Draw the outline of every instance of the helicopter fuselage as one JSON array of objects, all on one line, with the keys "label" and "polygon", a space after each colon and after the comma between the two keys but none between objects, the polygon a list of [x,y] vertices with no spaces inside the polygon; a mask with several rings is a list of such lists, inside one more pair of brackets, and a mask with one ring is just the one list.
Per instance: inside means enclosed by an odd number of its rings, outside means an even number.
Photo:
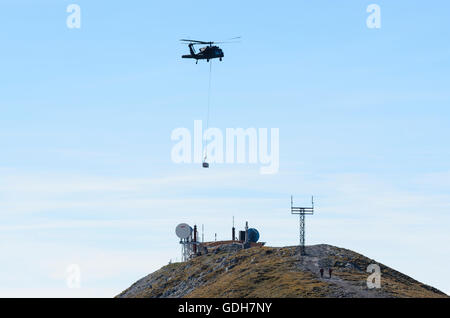
[{"label": "helicopter fuselage", "polygon": [[222,49],[217,46],[207,46],[200,49],[198,53],[195,52],[192,44],[189,45],[190,53],[192,54],[187,55],[183,55],[182,58],[189,58],[199,60],[204,60],[206,59],[208,61],[215,58],[219,58],[221,61],[224,56]]}]

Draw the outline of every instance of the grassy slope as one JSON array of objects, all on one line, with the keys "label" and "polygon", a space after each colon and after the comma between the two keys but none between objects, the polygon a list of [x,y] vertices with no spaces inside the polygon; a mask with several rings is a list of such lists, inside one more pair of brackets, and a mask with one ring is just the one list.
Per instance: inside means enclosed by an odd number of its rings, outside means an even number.
[{"label": "grassy slope", "polygon": [[[224,251],[195,258],[188,262],[171,264],[144,278],[122,293],[119,297],[273,297],[446,297],[446,295],[431,287],[422,284],[409,277],[378,263],[382,271],[382,290],[367,290],[366,281],[369,274],[365,270],[370,263],[376,262],[352,251],[326,245],[309,247],[309,256],[300,258],[295,247],[278,248],[260,247],[234,252]],[[333,279],[321,279],[318,274],[319,267],[333,266]]]}]

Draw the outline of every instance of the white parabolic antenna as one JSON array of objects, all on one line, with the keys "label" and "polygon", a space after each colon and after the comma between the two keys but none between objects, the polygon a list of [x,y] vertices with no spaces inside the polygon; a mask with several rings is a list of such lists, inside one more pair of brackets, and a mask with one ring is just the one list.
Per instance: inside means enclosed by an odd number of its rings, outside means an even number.
[{"label": "white parabolic antenna", "polygon": [[192,228],[187,224],[186,223],[182,223],[177,226],[175,231],[177,236],[181,239],[185,239],[189,238],[192,232]]}]

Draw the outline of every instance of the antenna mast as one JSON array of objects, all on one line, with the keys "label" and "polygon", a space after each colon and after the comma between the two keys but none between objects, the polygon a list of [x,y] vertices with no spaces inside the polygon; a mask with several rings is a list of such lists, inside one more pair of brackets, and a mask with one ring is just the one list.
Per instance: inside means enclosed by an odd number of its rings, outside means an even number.
[{"label": "antenna mast", "polygon": [[298,214],[299,216],[299,239],[300,255],[304,256],[305,254],[306,256],[305,247],[305,215],[313,215],[314,213],[314,200],[312,196],[312,206],[310,207],[294,207],[293,204],[293,197],[291,194],[291,214]]},{"label": "antenna mast", "polygon": [[234,217],[233,215],[232,228],[232,241],[234,242],[236,237],[235,234],[234,218]]}]

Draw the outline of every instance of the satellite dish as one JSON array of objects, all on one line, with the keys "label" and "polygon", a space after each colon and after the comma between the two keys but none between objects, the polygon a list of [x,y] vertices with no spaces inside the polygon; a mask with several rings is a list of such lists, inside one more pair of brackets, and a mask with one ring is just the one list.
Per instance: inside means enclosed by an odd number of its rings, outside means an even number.
[{"label": "satellite dish", "polygon": [[192,228],[187,224],[186,223],[182,223],[177,226],[175,231],[177,236],[181,239],[186,239],[190,237],[192,232]]}]

